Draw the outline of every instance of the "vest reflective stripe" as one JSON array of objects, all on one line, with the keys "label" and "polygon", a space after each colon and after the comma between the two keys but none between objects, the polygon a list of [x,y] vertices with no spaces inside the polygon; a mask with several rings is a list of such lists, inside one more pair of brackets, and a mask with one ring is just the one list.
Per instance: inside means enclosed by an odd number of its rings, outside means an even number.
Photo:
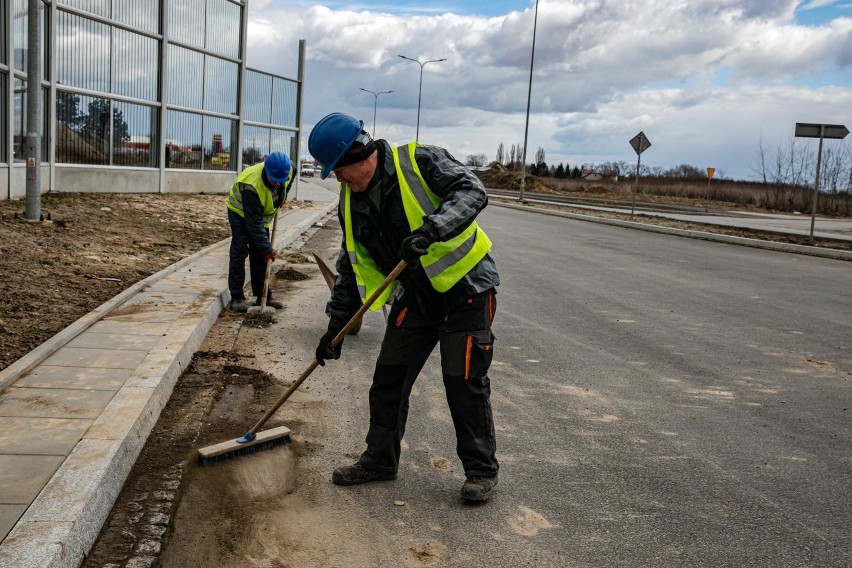
[{"label": "vest reflective stripe", "polygon": [[[269,227],[276,213],[272,192],[262,180],[263,162],[245,168],[237,177],[230,190],[227,208],[244,218],[241,184],[246,184],[254,188],[263,207],[263,218],[265,227]],[[293,181],[295,171],[292,166],[287,179],[282,185],[285,197],[289,188]]]},{"label": "vest reflective stripe", "polygon": [[[343,217],[345,224],[345,237],[347,253],[355,274],[358,291],[363,304],[386,277],[381,271],[367,250],[355,240],[351,220],[351,189],[341,183],[341,197],[340,202],[343,209]],[[393,281],[369,308],[373,311],[377,311],[386,303],[395,289],[397,282]]]},{"label": "vest reflective stripe", "polygon": [[[427,254],[421,257],[421,263],[434,288],[440,292],[445,292],[462,279],[490,250],[492,243],[474,220],[461,234],[449,240],[435,243],[429,247]],[[424,217],[434,212],[441,203],[441,199],[431,191],[422,176],[416,163],[415,152],[418,144],[414,142],[404,146],[393,148],[393,155],[407,219],[412,232],[422,226]]]},{"label": "vest reflective stripe", "polygon": [[[431,192],[420,174],[419,170],[416,166],[414,155],[416,144],[410,145],[410,151],[402,152],[398,152],[399,148],[394,148],[393,152],[397,168],[398,175],[400,179],[404,179],[407,185],[411,190],[413,194],[425,215],[432,214],[440,203],[440,198]],[[408,218],[410,227],[413,225],[412,221],[418,221],[417,219],[412,219],[409,215],[409,210],[406,208],[406,214]],[[422,216],[417,224],[418,228],[422,223]]]}]

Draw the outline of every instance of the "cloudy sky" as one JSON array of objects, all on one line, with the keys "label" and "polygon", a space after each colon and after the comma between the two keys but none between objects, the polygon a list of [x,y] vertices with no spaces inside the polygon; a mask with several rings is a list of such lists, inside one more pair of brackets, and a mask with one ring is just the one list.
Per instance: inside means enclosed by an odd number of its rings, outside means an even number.
[{"label": "cloudy sky", "polygon": [[[668,167],[686,163],[736,179],[754,179],[751,163],[760,143],[773,150],[790,140],[796,121],[852,125],[852,0],[640,0],[539,0],[528,144],[528,162],[537,148],[544,148],[547,164],[579,164],[637,160],[628,140],[642,130],[653,144],[642,156],[643,165]],[[499,144],[523,144],[530,72],[535,0],[516,0],[352,2],[337,0],[321,3],[274,0],[250,0],[248,64],[252,67],[293,78],[297,76],[298,39],[306,40],[304,131],[326,114],[340,110],[363,119],[368,131],[372,130],[374,103],[378,100],[376,135],[397,145],[415,139],[420,66],[397,55],[420,60],[447,59],[424,65],[419,140],[448,148],[460,161],[480,152],[493,160]],[[395,92],[377,98],[359,89]]]}]

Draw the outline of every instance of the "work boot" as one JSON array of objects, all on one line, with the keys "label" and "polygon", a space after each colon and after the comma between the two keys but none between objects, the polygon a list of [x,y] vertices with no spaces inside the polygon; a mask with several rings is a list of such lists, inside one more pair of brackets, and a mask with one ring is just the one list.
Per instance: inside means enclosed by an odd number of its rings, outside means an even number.
[{"label": "work boot", "polygon": [[244,313],[248,311],[249,307],[249,304],[246,298],[233,298],[228,305],[228,309],[234,312]]},{"label": "work boot", "polygon": [[[266,307],[271,307],[277,310],[281,310],[284,306],[282,302],[275,300],[268,296],[266,303]],[[254,306],[260,306],[261,304],[260,300],[256,300]]]},{"label": "work boot", "polygon": [[389,473],[369,469],[358,463],[352,465],[340,467],[334,470],[332,480],[334,484],[344,486],[357,485],[371,482],[380,481],[393,480],[397,477],[395,472]]},{"label": "work boot", "polygon": [[471,476],[467,478],[461,490],[461,498],[467,501],[474,501],[479,502],[487,500],[490,496],[494,488],[497,484],[498,479],[496,473],[494,477]]}]

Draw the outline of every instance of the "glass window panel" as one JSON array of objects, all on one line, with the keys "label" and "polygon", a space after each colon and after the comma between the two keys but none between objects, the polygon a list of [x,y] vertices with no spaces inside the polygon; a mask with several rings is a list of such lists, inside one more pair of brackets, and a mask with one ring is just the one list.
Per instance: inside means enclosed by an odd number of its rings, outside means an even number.
[{"label": "glass window panel", "polygon": [[180,169],[201,169],[202,159],[202,116],[194,114],[176,111],[168,111],[167,120],[166,149],[166,167]]},{"label": "glass window panel", "polygon": [[227,0],[207,0],[207,14],[206,49],[234,58],[239,57],[239,40],[241,7]]},{"label": "glass window panel", "polygon": [[272,108],[273,112],[272,119],[273,124],[292,127],[296,127],[296,120],[297,84],[295,81],[278,78],[274,78],[273,85],[273,91]]},{"label": "glass window panel", "polygon": [[168,58],[168,104],[200,109],[202,108],[204,56],[200,53],[170,44]]},{"label": "glass window panel", "polygon": [[24,132],[26,109],[26,82],[16,78],[14,80],[13,105],[13,161],[20,162],[24,160],[24,150],[25,136]]},{"label": "glass window panel", "polygon": [[109,93],[110,65],[110,26],[86,18],[59,11],[57,21],[57,80],[59,84]]},{"label": "glass window panel", "polygon": [[131,26],[136,28],[155,33],[159,33],[159,20],[160,0],[114,0],[114,11],[113,18],[117,21]]},{"label": "glass window panel", "polygon": [[108,165],[110,161],[111,132],[112,124],[110,114],[120,126],[124,117],[114,115],[116,110],[108,99],[79,95],[73,93],[57,92],[57,163],[77,163],[97,165]]},{"label": "glass window panel", "polygon": [[243,135],[242,153],[243,157],[243,166],[249,166],[260,162],[264,157],[270,153],[270,128],[251,126],[244,126]]},{"label": "glass window panel", "polygon": [[158,167],[159,148],[156,122],[158,114],[154,108],[125,102],[114,101],[113,134],[113,165],[148,167]]},{"label": "glass window panel", "polygon": [[127,96],[155,101],[157,97],[158,77],[158,44],[157,40],[117,28],[113,31],[114,83],[112,92]]},{"label": "glass window panel", "polygon": [[281,151],[287,153],[292,159],[296,154],[296,136],[294,132],[277,129],[272,129],[271,134],[271,151]]},{"label": "glass window panel", "polygon": [[216,112],[231,114],[237,114],[237,98],[238,68],[237,64],[218,58],[210,56],[205,56],[204,97],[204,109]]},{"label": "glass window panel", "polygon": [[7,0],[0,0],[0,31],[2,31],[2,40],[0,40],[0,64],[8,65],[7,43],[6,39],[9,32],[7,25]]},{"label": "glass window panel", "polygon": [[27,0],[12,0],[12,23],[13,45],[14,54],[13,63],[15,68],[21,70],[26,70],[27,60],[27,29],[28,25],[27,6]]},{"label": "glass window panel", "polygon": [[203,169],[218,170],[235,170],[236,166],[235,152],[236,148],[232,146],[233,135],[236,129],[236,121],[221,118],[204,116],[203,142],[204,160]]},{"label": "glass window panel", "polygon": [[7,88],[8,74],[5,72],[0,72],[0,163],[7,163],[7,135],[8,131],[7,122]]},{"label": "glass window panel", "polygon": [[168,2],[168,31],[169,37],[181,42],[199,47],[204,47],[204,22],[205,0],[181,0]]},{"label": "glass window panel", "polygon": [[[15,68],[23,71],[27,71],[28,33],[28,0],[12,0],[12,27],[13,49],[14,55],[12,64]],[[50,43],[49,32],[46,25],[46,16],[48,8],[44,7],[40,12],[41,26],[43,37],[41,49],[42,55],[42,76],[45,77],[48,69],[48,47]],[[5,54],[6,49],[5,38],[6,27],[1,28],[4,33],[0,36],[2,45],[0,51],[3,55],[2,61],[7,61]],[[5,22],[5,9],[3,9],[3,19]]]},{"label": "glass window panel", "polygon": [[244,115],[245,120],[267,123],[271,123],[272,81],[272,76],[267,74],[251,70],[246,70],[246,83],[244,95],[245,104]]},{"label": "glass window panel", "polygon": [[61,0],[60,3],[76,9],[94,14],[106,18],[111,18],[110,7],[111,0]]}]

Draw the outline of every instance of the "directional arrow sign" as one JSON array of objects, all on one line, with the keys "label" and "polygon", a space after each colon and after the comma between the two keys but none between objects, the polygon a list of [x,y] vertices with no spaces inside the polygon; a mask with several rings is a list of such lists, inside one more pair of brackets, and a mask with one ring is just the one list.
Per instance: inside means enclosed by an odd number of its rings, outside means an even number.
[{"label": "directional arrow sign", "polygon": [[629,142],[637,154],[639,155],[646,150],[652,145],[646,136],[645,136],[643,131],[640,131],[640,133],[633,137]]},{"label": "directional arrow sign", "polygon": [[823,138],[830,139],[844,139],[849,133],[848,128],[844,125],[815,124],[813,123],[796,123],[795,133],[795,137]]}]

